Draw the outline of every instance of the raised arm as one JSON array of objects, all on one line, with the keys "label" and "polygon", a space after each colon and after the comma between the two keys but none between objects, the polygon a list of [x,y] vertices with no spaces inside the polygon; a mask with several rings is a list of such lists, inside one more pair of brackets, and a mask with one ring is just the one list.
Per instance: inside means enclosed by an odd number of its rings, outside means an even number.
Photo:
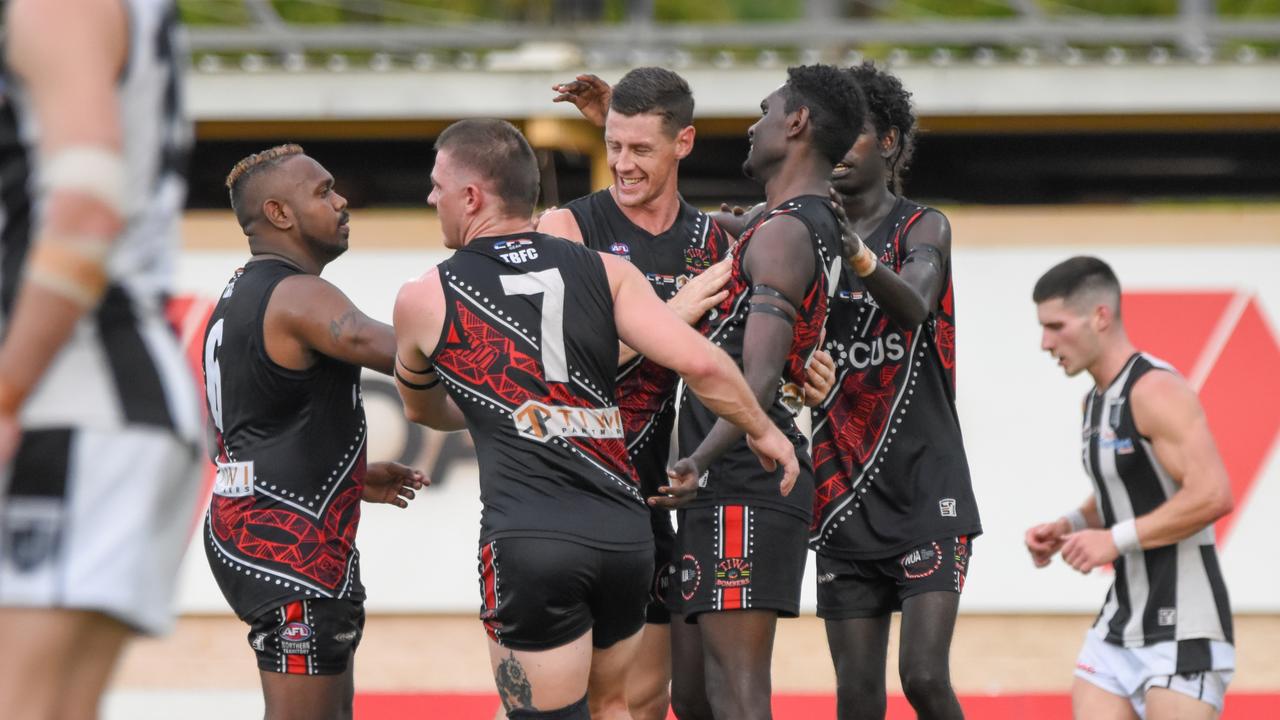
[{"label": "raised arm", "polygon": [[37,161],[43,188],[44,213],[22,273],[0,353],[0,461],[7,461],[17,446],[19,409],[71,335],[80,318],[97,307],[110,282],[105,261],[125,223],[129,208],[116,84],[128,54],[127,17],[119,2],[55,0],[11,0],[6,6],[6,59],[32,100],[36,123],[40,130]]},{"label": "raised arm", "polygon": [[406,417],[411,421],[445,431],[466,429],[465,417],[446,392],[428,358],[434,351],[443,328],[445,301],[438,271],[434,268],[421,278],[406,283],[398,293],[393,314],[395,328],[396,358],[395,374],[397,387],[404,405]]},{"label": "raised arm", "polygon": [[574,80],[551,86],[557,94],[552,102],[571,102],[587,120],[598,127],[603,127],[611,99],[612,90],[609,84],[594,74],[585,73],[577,76]]},{"label": "raised arm", "polygon": [[676,371],[705,405],[738,431],[738,438],[744,430],[765,467],[772,469],[774,462],[784,466],[782,489],[788,493],[798,474],[798,466],[792,445],[767,416],[731,358],[679,318],[656,296],[646,280],[630,263],[608,255],[602,255],[613,288],[615,320],[620,338],[655,362]]},{"label": "raised arm", "polygon": [[362,312],[336,287],[327,281],[313,275],[295,275],[286,278],[277,285],[268,303],[264,320],[264,332],[267,349],[273,360],[287,367],[306,367],[313,364],[312,352],[390,375],[395,351],[395,338],[391,326],[371,319]]},{"label": "raised arm", "polygon": [[832,190],[834,207],[841,222],[845,257],[885,314],[901,328],[911,329],[923,322],[936,305],[944,288],[951,249],[951,234],[949,222],[940,212],[928,212],[910,227],[902,242],[903,264],[900,274],[881,263],[853,230],[843,208],[842,198]]}]

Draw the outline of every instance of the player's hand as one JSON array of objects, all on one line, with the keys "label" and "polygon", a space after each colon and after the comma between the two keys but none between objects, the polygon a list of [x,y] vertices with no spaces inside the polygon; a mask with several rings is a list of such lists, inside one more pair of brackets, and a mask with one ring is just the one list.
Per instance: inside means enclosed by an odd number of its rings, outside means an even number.
[{"label": "player's hand", "polygon": [[818,407],[831,391],[835,383],[835,365],[833,357],[823,349],[819,348],[814,352],[806,366],[806,378],[804,386],[804,402],[807,407]]},{"label": "player's hand", "polygon": [[584,118],[598,127],[603,127],[611,98],[612,90],[610,85],[594,74],[579,74],[573,81],[553,85],[552,89],[558,93],[552,102],[570,102],[575,105]]},{"label": "player's hand", "polygon": [[22,432],[16,415],[7,414],[0,414],[0,466],[7,466],[15,457],[21,440]]},{"label": "player's hand", "polygon": [[1063,559],[1072,567],[1083,574],[1088,574],[1092,569],[1103,566],[1114,561],[1119,555],[1110,531],[1105,529],[1086,529],[1068,535],[1061,551]]},{"label": "player's hand", "polygon": [[761,437],[747,436],[748,445],[758,458],[765,470],[774,471],[780,464],[783,470],[783,475],[779,486],[780,494],[785,497],[792,491],[799,474],[799,464],[795,454],[795,449],[791,442],[777,427],[770,423],[767,431]]},{"label": "player's hand", "polygon": [[553,205],[545,208],[534,216],[532,222],[534,227],[536,228],[547,214],[558,209],[558,206]]},{"label": "player's hand", "polygon": [[688,281],[668,302],[670,309],[689,325],[695,325],[712,308],[728,297],[728,289],[723,289],[731,274],[730,258],[727,258],[716,263]]},{"label": "player's hand", "polygon": [[1068,523],[1062,518],[1052,522],[1039,524],[1027,530],[1024,539],[1027,548],[1032,557],[1034,565],[1038,568],[1046,567],[1050,562],[1053,556],[1061,549],[1070,530]]},{"label": "player's hand", "polygon": [[864,245],[860,236],[855,232],[844,208],[844,197],[832,187],[829,191],[832,205],[839,222],[841,232],[844,257],[851,263],[862,252]]},{"label": "player's hand", "polygon": [[648,498],[647,501],[650,506],[671,510],[685,505],[696,496],[699,485],[699,481],[702,474],[694,461],[690,458],[681,458],[667,472],[670,481],[668,485],[659,487],[658,491],[659,495]]},{"label": "player's hand", "polygon": [[763,204],[759,204],[751,208],[745,208],[727,203],[721,203],[719,211],[711,213],[712,219],[726,232],[735,238],[741,236],[749,222],[754,217],[756,209],[763,209]]},{"label": "player's hand", "polygon": [[389,504],[401,508],[407,508],[409,500],[415,498],[415,491],[429,485],[430,481],[421,471],[393,462],[368,463],[362,497],[365,502]]}]

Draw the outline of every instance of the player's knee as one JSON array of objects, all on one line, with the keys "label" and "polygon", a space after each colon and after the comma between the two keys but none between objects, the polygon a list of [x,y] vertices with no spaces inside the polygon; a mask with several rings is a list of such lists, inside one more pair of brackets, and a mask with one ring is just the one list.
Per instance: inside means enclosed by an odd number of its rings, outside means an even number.
[{"label": "player's knee", "polygon": [[937,699],[948,698],[952,693],[949,675],[945,670],[927,666],[905,668],[901,674],[902,687],[904,693],[914,707],[919,703],[927,703]]},{"label": "player's knee", "polygon": [[628,703],[630,712],[634,720],[664,720],[667,716],[671,701],[671,695],[665,685],[659,687],[645,688],[644,692],[635,695],[629,698]]},{"label": "player's knee", "polygon": [[568,706],[552,710],[538,710],[521,708],[509,711],[507,717],[513,720],[591,720],[591,714],[585,694],[580,700]]}]

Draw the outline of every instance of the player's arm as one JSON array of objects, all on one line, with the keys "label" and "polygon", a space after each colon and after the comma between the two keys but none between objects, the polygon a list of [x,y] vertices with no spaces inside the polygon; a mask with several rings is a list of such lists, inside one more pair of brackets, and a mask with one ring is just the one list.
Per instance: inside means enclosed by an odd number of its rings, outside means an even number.
[{"label": "player's arm", "polygon": [[798,473],[798,465],[790,442],[768,417],[731,358],[674,314],[655,294],[645,278],[630,263],[612,256],[602,255],[614,294],[614,316],[619,336],[650,359],[679,373],[692,392],[728,425],[738,429],[737,438],[745,432],[764,465],[771,470],[775,463],[782,464],[784,471],[782,486],[784,493],[789,491]]},{"label": "player's arm", "polygon": [[[813,254],[806,226],[794,218],[779,216],[768,221],[757,230],[743,260],[745,272],[753,283],[750,311],[744,332],[743,351],[743,373],[757,401],[766,408],[773,403],[792,342],[794,323],[807,286],[812,280],[815,272]],[[727,423],[717,422],[691,457],[701,471],[741,439],[741,431]]]},{"label": "player's arm", "polygon": [[571,210],[564,208],[559,208],[543,213],[537,222],[536,231],[544,234],[566,239],[579,244],[585,242],[576,219]]},{"label": "player's arm", "polygon": [[603,127],[611,99],[612,88],[609,84],[594,74],[585,73],[577,76],[574,80],[551,86],[557,94],[552,102],[569,102],[575,105],[584,118],[598,127]]},{"label": "player's arm", "polygon": [[[277,339],[287,338],[298,345],[304,352],[316,353],[388,375],[392,374],[395,344],[392,326],[371,319],[357,308],[344,293],[327,281],[313,275],[294,275],[281,280],[274,290],[268,303],[264,320],[264,332],[269,351],[276,358]],[[279,351],[288,353],[287,347]]]},{"label": "player's arm", "polygon": [[927,212],[910,228],[902,242],[903,263],[900,274],[880,263],[873,252],[863,244],[859,236],[853,232],[839,195],[833,192],[834,205],[841,224],[845,257],[885,314],[901,328],[914,328],[922,323],[937,304],[944,287],[951,249],[951,233],[949,223],[945,216],[937,212]]},{"label": "player's arm", "polygon": [[1113,560],[1121,554],[1170,545],[1195,534],[1230,512],[1233,504],[1229,480],[1198,398],[1182,377],[1173,373],[1151,372],[1140,378],[1134,386],[1129,399],[1137,431],[1150,440],[1156,458],[1178,487],[1172,496],[1153,510],[1132,520],[1119,522],[1109,530],[1087,530],[1073,534],[1062,549],[1064,560],[1083,572]]},{"label": "player's arm", "polygon": [[406,418],[410,421],[444,431],[462,430],[466,428],[466,421],[461,411],[448,395],[429,360],[443,329],[445,300],[437,269],[433,269],[420,278],[406,283],[398,293],[393,313],[393,321],[395,329],[396,385],[404,405]]},{"label": "player's arm", "polygon": [[11,0],[5,9],[6,63],[20,78],[30,96],[40,134],[38,153],[44,214],[26,262],[0,353],[0,460],[16,449],[18,411],[70,336],[80,318],[97,307],[109,283],[106,259],[124,225],[129,208],[116,84],[128,52],[127,19],[120,3],[101,0],[74,2],[70,0]]}]

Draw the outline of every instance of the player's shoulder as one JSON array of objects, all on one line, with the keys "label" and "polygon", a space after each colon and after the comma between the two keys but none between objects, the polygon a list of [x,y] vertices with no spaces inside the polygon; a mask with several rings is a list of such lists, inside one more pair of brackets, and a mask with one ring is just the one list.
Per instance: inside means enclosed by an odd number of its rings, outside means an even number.
[{"label": "player's shoulder", "polygon": [[583,236],[577,215],[567,206],[548,210],[539,219],[537,225],[537,231],[543,234],[560,238],[579,243],[583,243]]},{"label": "player's shoulder", "polygon": [[1171,422],[1178,422],[1202,412],[1198,396],[1188,381],[1170,365],[1156,358],[1142,354],[1135,361],[1144,371],[1132,384],[1128,393],[1128,401],[1135,420],[1145,433],[1150,429]]}]

